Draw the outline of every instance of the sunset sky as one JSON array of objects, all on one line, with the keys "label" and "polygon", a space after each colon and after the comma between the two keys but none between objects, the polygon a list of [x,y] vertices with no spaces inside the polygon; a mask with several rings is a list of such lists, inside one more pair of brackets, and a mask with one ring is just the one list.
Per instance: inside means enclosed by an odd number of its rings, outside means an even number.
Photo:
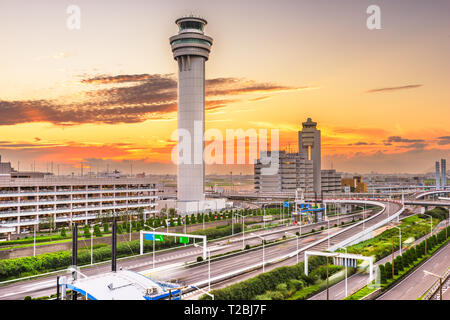
[{"label": "sunset sky", "polygon": [[[279,129],[281,149],[290,148],[296,151],[298,131],[306,118],[311,117],[322,131],[322,167],[348,172],[423,173],[434,170],[434,161],[450,156],[450,1],[446,0],[338,0],[283,0],[279,1],[253,0],[190,0],[130,0],[126,1],[98,0],[45,1],[0,0],[0,156],[17,168],[18,160],[21,170],[29,170],[35,160],[37,170],[45,170],[51,161],[65,173],[79,170],[81,162],[94,171],[115,168],[128,172],[133,159],[133,170],[159,174],[177,172],[169,157],[175,142],[169,138],[177,126],[177,65],[172,56],[168,38],[177,33],[175,18],[192,13],[206,18],[208,22],[205,32],[215,40],[206,67],[206,129],[217,128],[225,134],[226,129]],[[381,30],[370,30],[366,27],[367,7],[375,3],[381,7]],[[81,8],[81,30],[67,29],[67,7],[74,4]],[[228,167],[212,166],[207,168],[207,173],[231,171],[253,173],[253,166]]]}]

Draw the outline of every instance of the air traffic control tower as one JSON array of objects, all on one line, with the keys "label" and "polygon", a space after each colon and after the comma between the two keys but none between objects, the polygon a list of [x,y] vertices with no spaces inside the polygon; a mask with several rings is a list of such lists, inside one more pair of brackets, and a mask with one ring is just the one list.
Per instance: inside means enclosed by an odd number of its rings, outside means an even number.
[{"label": "air traffic control tower", "polygon": [[[177,199],[179,203],[185,202],[189,203],[196,202],[198,210],[205,198],[204,193],[205,170],[203,153],[204,149],[205,103],[205,63],[208,59],[213,41],[211,37],[205,35],[203,30],[208,21],[199,17],[190,16],[180,18],[175,21],[179,28],[178,34],[169,38],[174,58],[178,64],[178,154],[179,160],[177,174]],[[190,145],[189,151],[179,146],[184,146]],[[187,141],[183,141],[185,137],[184,133],[189,137]]]}]

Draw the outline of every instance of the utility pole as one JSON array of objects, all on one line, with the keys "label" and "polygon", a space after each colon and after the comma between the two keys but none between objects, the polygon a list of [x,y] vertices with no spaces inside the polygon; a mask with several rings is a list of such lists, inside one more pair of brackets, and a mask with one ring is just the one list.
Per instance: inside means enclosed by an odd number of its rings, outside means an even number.
[{"label": "utility pole", "polygon": [[230,195],[232,193],[233,189],[233,184],[232,175],[232,171],[230,171]]},{"label": "utility pole", "polygon": [[394,278],[394,238],[392,235],[392,278]]},{"label": "utility pole", "polygon": [[328,257],[326,257],[326,262],[327,260],[326,267],[326,275],[327,279],[326,283],[327,287],[327,300],[329,300],[329,273],[328,269],[329,271],[328,266]]}]

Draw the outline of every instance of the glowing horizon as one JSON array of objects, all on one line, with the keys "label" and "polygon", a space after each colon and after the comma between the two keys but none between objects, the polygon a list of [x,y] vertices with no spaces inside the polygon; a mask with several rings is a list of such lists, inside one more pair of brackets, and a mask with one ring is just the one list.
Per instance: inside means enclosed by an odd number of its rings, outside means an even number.
[{"label": "glowing horizon", "polygon": [[[286,0],[276,4],[259,0],[258,5],[240,1],[219,2],[198,0],[193,4],[208,21],[207,33],[215,39],[214,48],[207,66],[206,129],[215,128],[225,134],[225,129],[280,129],[280,149],[297,151],[297,132],[308,116],[317,122],[322,134],[322,167],[346,172],[415,173],[433,172],[435,160],[450,157],[450,94],[448,87],[450,81],[449,2],[441,0],[428,4],[415,0],[408,2],[408,10],[388,1],[378,1],[382,11],[383,30],[368,30],[365,25],[367,1],[308,1],[300,3]],[[172,57],[168,39],[176,30],[174,19],[194,10],[181,0],[152,3],[136,0],[125,3],[78,0],[81,11],[81,30],[68,30],[65,24],[67,3],[13,1],[7,0],[0,3],[0,18],[4,23],[0,36],[8,44],[0,60],[0,151],[3,161],[20,162],[24,171],[34,162],[42,171],[49,162],[58,163],[64,173],[73,172],[82,161],[86,167],[105,169],[107,162],[125,170],[133,159],[136,172],[175,173],[169,156],[175,143],[169,138],[176,127],[176,63]],[[210,165],[208,172],[230,171]],[[243,172],[251,173],[253,167],[249,165]]]}]

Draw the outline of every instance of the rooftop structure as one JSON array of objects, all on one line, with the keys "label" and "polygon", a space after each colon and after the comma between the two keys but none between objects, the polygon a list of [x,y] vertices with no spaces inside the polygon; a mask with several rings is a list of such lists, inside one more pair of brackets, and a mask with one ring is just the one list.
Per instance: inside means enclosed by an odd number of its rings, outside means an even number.
[{"label": "rooftop structure", "polygon": [[157,300],[164,299],[181,300],[181,292],[177,284],[155,281],[139,273],[127,270],[118,270],[120,271],[106,273],[89,277],[85,277],[69,282],[65,285],[67,289],[73,290],[79,293],[89,300]]},{"label": "rooftop structure", "polygon": [[317,130],[317,123],[313,122],[311,118],[308,118],[307,121],[302,123],[302,130],[298,132],[298,152],[306,155],[306,159],[313,162],[313,190],[316,194],[320,195],[321,191],[321,134],[320,130]]}]

